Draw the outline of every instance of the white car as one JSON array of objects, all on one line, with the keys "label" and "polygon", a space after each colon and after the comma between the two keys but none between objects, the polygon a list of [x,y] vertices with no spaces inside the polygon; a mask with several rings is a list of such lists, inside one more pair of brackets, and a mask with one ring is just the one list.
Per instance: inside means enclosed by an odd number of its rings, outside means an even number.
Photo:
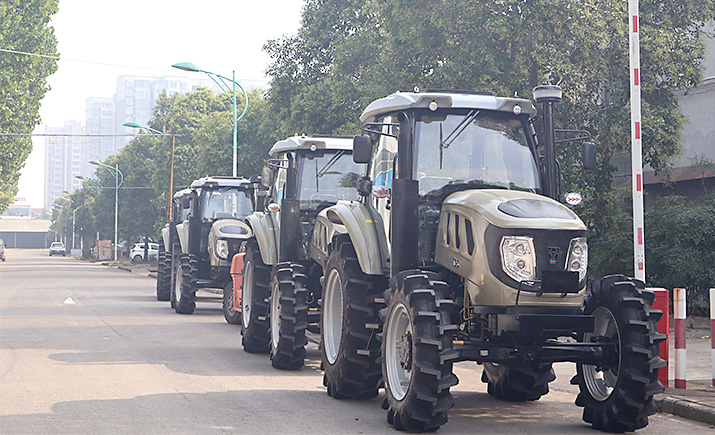
[{"label": "white car", "polygon": [[[144,261],[144,253],[145,243],[136,243],[133,247],[130,252],[130,259],[134,262]],[[151,243],[150,241],[148,251],[148,259],[157,259],[159,251],[159,245],[156,243]]]}]

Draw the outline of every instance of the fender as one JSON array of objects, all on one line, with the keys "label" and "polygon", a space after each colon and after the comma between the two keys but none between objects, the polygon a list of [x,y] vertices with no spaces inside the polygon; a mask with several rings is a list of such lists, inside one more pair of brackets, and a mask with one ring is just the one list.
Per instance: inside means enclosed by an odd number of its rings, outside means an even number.
[{"label": "fender", "polygon": [[165,252],[171,252],[170,243],[170,231],[169,226],[167,223],[161,230],[161,237]]},{"label": "fender", "polygon": [[189,234],[188,236],[189,229],[189,225],[188,220],[186,220],[176,225],[176,230],[179,240],[181,248],[181,252],[176,253],[174,254],[186,253],[190,252],[188,247],[189,241]]},{"label": "fender", "polygon": [[273,265],[277,263],[278,255],[278,245],[277,234],[279,234],[279,228],[278,219],[274,219],[272,215],[261,212],[256,212],[246,217],[246,222],[252,230],[258,244],[262,260],[267,265]]},{"label": "fender", "polygon": [[241,311],[242,289],[243,278],[242,271],[243,273],[245,251],[234,255],[232,260],[230,270],[230,274],[232,278],[233,284],[234,299],[233,300],[233,309],[237,311]]},{"label": "fender", "polygon": [[[381,275],[389,273],[389,253],[383,220],[377,211],[373,207],[357,202],[340,201],[335,205],[327,208],[322,212],[329,222],[335,225],[343,225],[349,235],[357,255],[359,264],[363,272],[370,275]],[[333,233],[340,232],[337,228]]]}]

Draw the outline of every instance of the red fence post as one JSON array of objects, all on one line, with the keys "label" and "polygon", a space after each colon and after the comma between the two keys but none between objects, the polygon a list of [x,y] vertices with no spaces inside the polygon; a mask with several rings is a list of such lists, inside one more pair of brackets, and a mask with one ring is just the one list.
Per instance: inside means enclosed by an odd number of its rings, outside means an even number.
[{"label": "red fence post", "polygon": [[[661,310],[663,314],[659,321],[657,323],[657,330],[658,332],[666,335],[666,340],[660,343],[660,357],[669,364],[669,294],[668,290],[661,288],[651,288],[650,290],[654,291],[655,298],[651,308]],[[669,367],[666,366],[659,369],[658,379],[665,387],[669,387]]]}]

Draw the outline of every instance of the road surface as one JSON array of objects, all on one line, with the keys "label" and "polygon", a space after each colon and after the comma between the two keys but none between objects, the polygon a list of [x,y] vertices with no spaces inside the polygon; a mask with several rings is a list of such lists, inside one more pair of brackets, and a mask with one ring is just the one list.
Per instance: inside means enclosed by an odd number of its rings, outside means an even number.
[{"label": "road surface", "polygon": [[[380,406],[383,396],[367,401],[338,401],[327,396],[320,371],[320,353],[315,344],[309,344],[307,366],[295,372],[273,370],[267,356],[245,353],[240,346],[240,328],[225,322],[218,302],[200,302],[194,315],[176,315],[167,303],[155,300],[155,281],[148,276],[69,258],[48,256],[45,250],[8,250],[8,261],[0,264],[0,433],[5,434],[196,434],[200,433],[395,434]],[[452,389],[456,403],[440,433],[597,434],[581,420],[581,410],[574,405],[575,389],[568,382],[574,371],[573,365],[559,365],[551,393],[538,402],[513,404],[497,401],[486,394],[485,385],[480,382],[481,369],[476,363],[459,363],[455,370],[461,383]],[[658,413],[639,434],[705,433],[709,426]]]}]

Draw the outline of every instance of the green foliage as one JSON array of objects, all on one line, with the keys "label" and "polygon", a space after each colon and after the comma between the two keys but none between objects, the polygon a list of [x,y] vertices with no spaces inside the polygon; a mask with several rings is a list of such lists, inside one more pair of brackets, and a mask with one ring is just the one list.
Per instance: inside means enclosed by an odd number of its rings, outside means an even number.
[{"label": "green foliage", "polygon": [[[146,135],[135,139],[102,163],[111,166],[118,165],[124,180],[118,194],[119,211],[118,215],[119,239],[130,243],[147,237],[155,239],[167,216],[159,213],[160,207],[169,205],[172,150],[174,154],[173,192],[188,187],[193,180],[206,176],[231,176],[233,152],[233,102],[223,94],[216,95],[207,88],[200,88],[196,91],[168,96],[165,92],[159,98],[149,127],[177,137]],[[249,109],[237,125],[237,149],[238,175],[247,177],[259,173],[268,155],[268,150],[277,140],[274,119],[269,112],[267,101],[259,90],[248,93]],[[95,184],[85,184],[83,190],[91,191],[96,198],[91,208],[101,238],[113,238],[115,201],[115,178],[107,168],[97,168],[97,179],[102,187],[98,193]]]},{"label": "green foliage", "polygon": [[[280,117],[280,132],[308,131],[314,133],[358,132],[360,125],[357,119],[368,102],[398,90],[418,88],[447,88],[491,91],[498,95],[531,98],[534,85],[557,83],[564,89],[564,99],[557,107],[557,128],[589,130],[599,146],[599,168],[585,175],[580,167],[579,147],[570,144],[557,150],[564,176],[563,191],[579,190],[587,201],[576,209],[590,230],[591,277],[611,273],[633,274],[632,231],[628,194],[613,185],[611,158],[630,150],[629,60],[627,3],[622,0],[367,0],[307,0],[301,26],[296,36],[270,41],[265,47],[274,61],[268,71],[271,78],[270,105]],[[715,0],[640,0],[641,78],[644,162],[666,177],[673,158],[681,153],[679,142],[683,122],[673,90],[688,90],[702,81],[703,39],[709,36],[704,25],[715,17]]]},{"label": "green foliage", "polygon": [[[39,113],[40,101],[49,89],[46,78],[56,70],[57,60],[5,52],[0,52],[0,133],[30,134],[39,121]],[[56,56],[56,42],[52,28],[48,25],[50,18],[57,10],[58,0],[4,0],[0,5],[0,48],[17,51]],[[4,211],[12,202],[17,191],[19,173],[32,149],[31,137],[0,137],[0,212]]]},{"label": "green foliage", "polygon": [[678,287],[688,288],[688,297],[689,313],[696,315],[707,315],[708,299],[708,289],[715,286],[715,270],[712,266],[715,262],[715,195],[703,195],[694,204],[687,204],[684,198],[676,196],[670,196],[659,200],[657,206],[646,215],[646,249],[647,271],[649,284],[670,289]]}]

